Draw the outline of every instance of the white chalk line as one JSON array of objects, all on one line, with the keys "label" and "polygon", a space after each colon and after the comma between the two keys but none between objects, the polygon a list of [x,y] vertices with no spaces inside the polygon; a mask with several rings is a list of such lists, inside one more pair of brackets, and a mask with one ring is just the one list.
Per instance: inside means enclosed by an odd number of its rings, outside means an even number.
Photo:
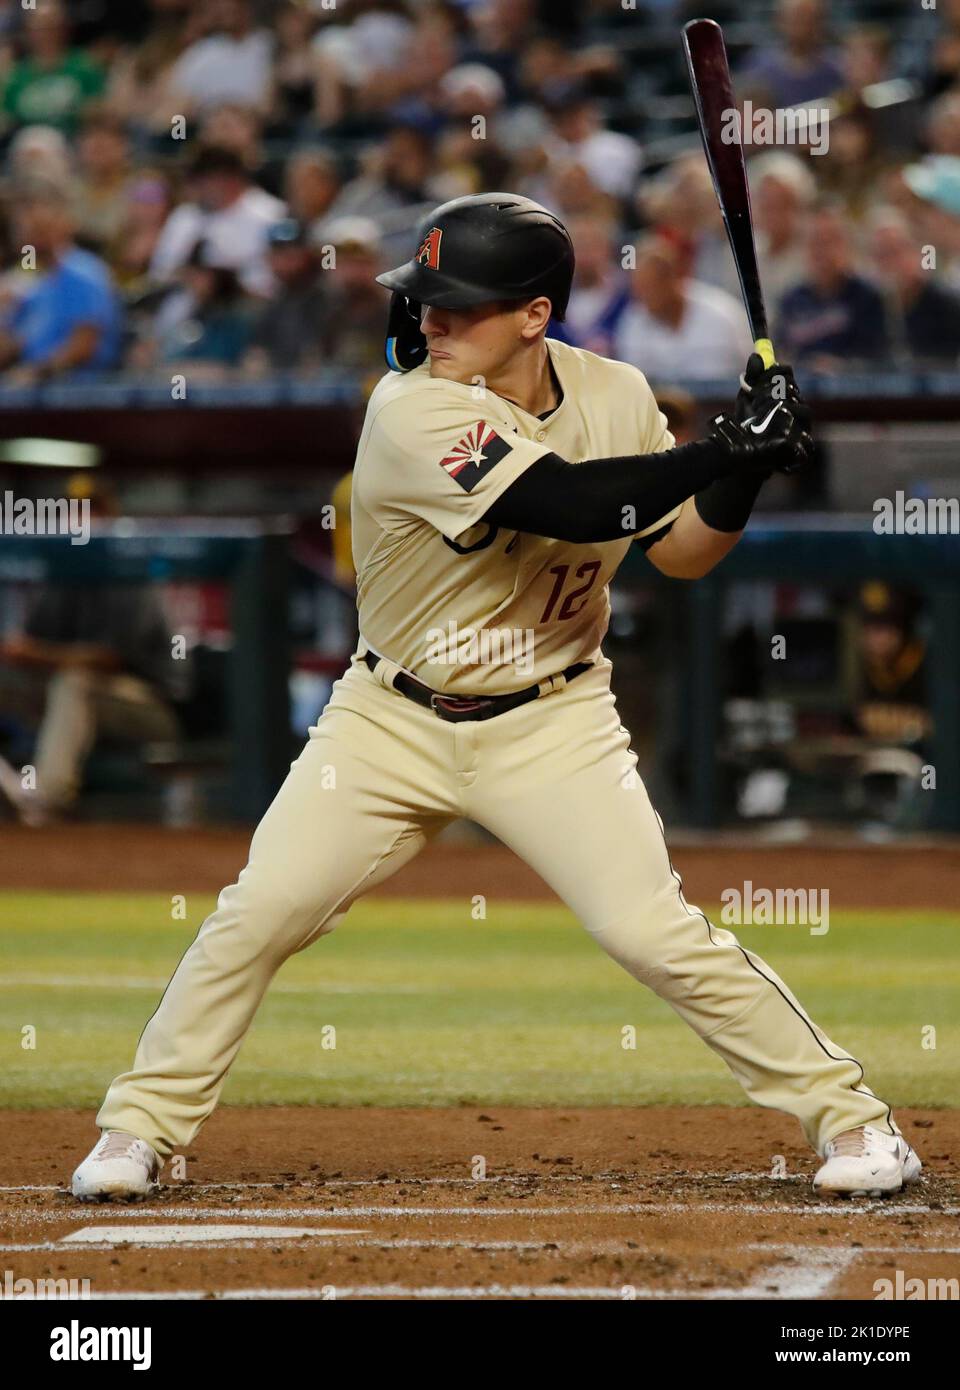
[{"label": "white chalk line", "polygon": [[225,1246],[231,1242],[245,1239],[251,1241],[317,1239],[333,1237],[363,1236],[368,1232],[364,1229],[246,1224],[226,1225],[221,1223],[204,1226],[165,1223],[156,1225],[118,1226],[95,1225],[82,1227],[60,1238],[61,1243],[87,1247],[94,1245],[112,1247],[121,1245],[154,1246],[171,1246],[188,1243]]},{"label": "white chalk line", "polygon": [[324,1300],[395,1298],[434,1300],[481,1300],[489,1298],[633,1301],[649,1300],[666,1301],[684,1300],[725,1301],[761,1299],[779,1301],[821,1298],[857,1252],[837,1252],[837,1258],[810,1270],[797,1270],[793,1264],[773,1266],[748,1285],[708,1289],[666,1289],[622,1283],[617,1286],[520,1285],[454,1286],[433,1285],[415,1286],[396,1284],[341,1286],[332,1284],[318,1288],[254,1288],[222,1290],[91,1292],[90,1301],[141,1301],[213,1299],[222,1301],[283,1300]]},{"label": "white chalk line", "polygon": [[[122,1248],[141,1249],[203,1248],[212,1250],[261,1248],[266,1240],[289,1240],[300,1246],[307,1240],[343,1241],[353,1247],[380,1249],[459,1249],[483,1253],[489,1251],[524,1251],[570,1255],[605,1254],[630,1256],[638,1253],[637,1244],[621,1240],[555,1241],[480,1240],[447,1238],[406,1238],[363,1235],[347,1230],[279,1229],[268,1235],[254,1232],[251,1239],[244,1238],[243,1227],[237,1227],[229,1239],[189,1238],[143,1240],[131,1233],[106,1240],[60,1238],[54,1241],[0,1244],[0,1253],[58,1252],[62,1254],[115,1251]],[[842,1254],[856,1258],[863,1255],[884,1254],[945,1256],[960,1255],[960,1246],[905,1245],[901,1246],[870,1245],[841,1251],[826,1245],[809,1247],[786,1243],[750,1243],[744,1248],[759,1254],[789,1254],[797,1258],[808,1257],[813,1251],[824,1256]]]},{"label": "white chalk line", "polygon": [[[852,1253],[857,1256],[868,1254],[920,1254],[947,1255],[960,1254],[960,1246],[925,1246],[921,1245],[905,1246],[869,1245],[871,1246],[857,1246]],[[813,1247],[801,1246],[789,1243],[757,1242],[746,1245],[746,1249],[760,1252],[767,1251],[779,1254],[785,1253],[804,1255],[813,1250],[830,1247]]]}]

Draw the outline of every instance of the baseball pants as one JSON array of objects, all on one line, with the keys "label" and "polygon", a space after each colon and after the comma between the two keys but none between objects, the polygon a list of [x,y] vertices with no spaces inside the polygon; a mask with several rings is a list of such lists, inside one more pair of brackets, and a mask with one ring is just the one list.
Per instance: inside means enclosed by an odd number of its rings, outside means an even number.
[{"label": "baseball pants", "polygon": [[115,1078],[96,1119],[100,1127],[127,1131],[148,1141],[163,1157],[189,1144],[216,1105],[224,1080],[273,976],[283,961],[334,928],[355,900],[403,866],[450,821],[463,816],[485,827],[537,871],[611,957],[665,1000],[725,1062],[752,1101],[795,1115],[818,1154],[837,1133],[867,1123],[897,1133],[889,1108],[864,1083],[862,1066],[820,1030],[772,968],[687,902],[618,715],[606,659],[562,688],[488,721],[448,723],[385,686],[386,662],[373,673],[355,657],[253,837],[248,864],[198,931],[141,1036],[132,1070]]}]

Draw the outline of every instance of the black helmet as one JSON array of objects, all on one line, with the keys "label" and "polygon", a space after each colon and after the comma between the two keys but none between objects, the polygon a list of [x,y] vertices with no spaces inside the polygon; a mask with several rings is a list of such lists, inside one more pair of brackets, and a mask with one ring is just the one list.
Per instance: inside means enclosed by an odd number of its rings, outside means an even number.
[{"label": "black helmet", "polygon": [[417,252],[411,261],[377,277],[378,282],[395,292],[387,341],[387,364],[396,370],[409,370],[425,358],[425,343],[419,329],[419,305],[458,308],[499,300],[523,300],[543,295],[550,298],[555,319],[562,320],[567,308],[575,263],[572,243],[565,227],[555,215],[528,198],[506,192],[461,197],[437,207],[420,227]]}]

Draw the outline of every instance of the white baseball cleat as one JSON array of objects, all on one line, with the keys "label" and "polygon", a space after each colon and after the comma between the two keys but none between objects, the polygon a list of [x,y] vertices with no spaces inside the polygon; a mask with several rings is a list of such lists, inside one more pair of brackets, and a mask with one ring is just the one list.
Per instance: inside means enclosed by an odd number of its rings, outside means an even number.
[{"label": "white baseball cleat", "polygon": [[72,1195],[82,1201],[107,1201],[115,1199],[133,1200],[153,1194],[158,1188],[157,1179],[161,1165],[160,1157],[147,1142],[123,1131],[105,1131],[90,1153],[77,1168],[72,1177]]},{"label": "white baseball cleat", "polygon": [[902,1136],[885,1134],[869,1124],[841,1133],[825,1145],[825,1161],[814,1178],[814,1190],[825,1195],[878,1197],[901,1190],[902,1186],[919,1180],[922,1165],[918,1156]]}]

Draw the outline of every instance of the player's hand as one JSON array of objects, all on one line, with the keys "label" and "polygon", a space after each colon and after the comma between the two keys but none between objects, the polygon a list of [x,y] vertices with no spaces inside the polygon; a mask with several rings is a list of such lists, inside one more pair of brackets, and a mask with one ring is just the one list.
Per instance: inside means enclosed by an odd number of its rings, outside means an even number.
[{"label": "player's hand", "polygon": [[710,438],[722,447],[736,466],[767,476],[773,472],[794,473],[810,463],[813,452],[813,441],[806,427],[809,412],[801,404],[793,405],[768,398],[763,402],[764,413],[749,417],[741,422],[726,414],[717,415],[711,422]]},{"label": "player's hand", "polygon": [[740,379],[740,390],[735,402],[734,415],[739,423],[756,416],[764,416],[772,405],[780,401],[792,408],[799,408],[804,429],[809,432],[812,422],[811,414],[800,394],[792,367],[788,364],[777,362],[766,369],[760,355],[754,352],[748,360],[745,370]]}]

